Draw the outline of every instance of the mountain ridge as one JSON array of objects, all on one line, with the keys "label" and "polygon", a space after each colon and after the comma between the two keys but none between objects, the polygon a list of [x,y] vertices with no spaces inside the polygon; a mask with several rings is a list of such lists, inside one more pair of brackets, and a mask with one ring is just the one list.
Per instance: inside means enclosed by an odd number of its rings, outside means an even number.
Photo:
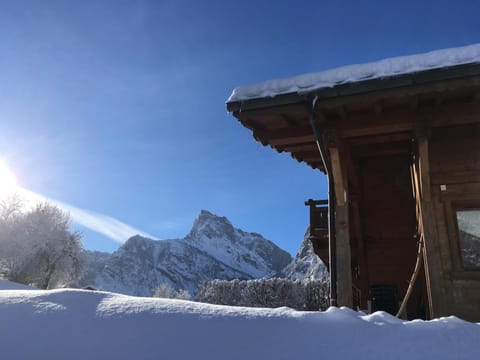
[{"label": "mountain ridge", "polygon": [[118,250],[111,254],[96,252],[86,252],[86,270],[80,282],[81,286],[89,285],[105,290],[114,291],[130,295],[151,296],[158,285],[164,283],[176,289],[185,289],[194,294],[197,283],[217,279],[249,279],[282,275],[282,271],[292,259],[290,254],[259,234],[247,232],[234,227],[226,217],[218,216],[203,209],[195,220],[191,230],[184,238],[178,239],[154,240],[138,235],[129,238]]}]

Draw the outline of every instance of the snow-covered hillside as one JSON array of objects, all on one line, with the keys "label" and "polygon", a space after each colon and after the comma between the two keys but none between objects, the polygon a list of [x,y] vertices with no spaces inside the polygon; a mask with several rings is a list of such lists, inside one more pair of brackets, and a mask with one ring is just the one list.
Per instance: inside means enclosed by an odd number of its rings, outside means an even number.
[{"label": "snow-covered hillside", "polygon": [[[133,297],[105,292],[65,289],[54,290],[0,290],[0,351],[3,359],[70,360],[99,359],[158,359],[261,360],[272,359],[279,360],[332,358],[339,359],[401,359],[470,360],[477,359],[480,352],[480,324],[472,324],[453,317],[429,321],[402,321],[382,312],[366,315],[344,308],[331,308],[325,312],[298,312],[287,308],[269,309],[220,306],[177,300]],[[4,289],[8,283],[2,283]]]},{"label": "snow-covered hillside", "polygon": [[36,290],[33,287],[26,285],[13,282],[10,281],[5,279],[0,279],[0,290]]},{"label": "snow-covered hillside", "polygon": [[203,209],[188,235],[183,239],[178,239],[157,241],[139,236],[132,237],[112,255],[95,253],[87,253],[87,269],[80,285],[91,285],[98,288],[132,295],[151,296],[158,284],[165,283],[177,289],[186,289],[193,293],[198,282],[216,279],[247,279],[276,276],[291,260],[291,256],[272,242],[255,233],[248,233],[234,227],[227,218],[217,216]]}]

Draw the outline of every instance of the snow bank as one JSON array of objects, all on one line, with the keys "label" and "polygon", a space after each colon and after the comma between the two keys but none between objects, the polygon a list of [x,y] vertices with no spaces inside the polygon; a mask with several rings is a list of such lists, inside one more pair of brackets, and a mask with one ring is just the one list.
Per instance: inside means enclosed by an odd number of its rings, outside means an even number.
[{"label": "snow bank", "polygon": [[466,64],[480,63],[480,43],[468,46],[439,50],[421,54],[390,58],[380,61],[363,64],[345,66],[321,72],[306,74],[289,78],[273,80],[251,85],[239,87],[234,90],[227,102],[241,101],[255,98],[272,97],[282,94],[291,93],[303,93],[337,85],[400,75],[435,69]]},{"label": "snow bank", "polygon": [[383,312],[366,315],[344,308],[331,308],[327,311],[315,313],[299,312],[287,308],[269,309],[239,308],[204,304],[186,301],[133,297],[105,292],[64,289],[51,291],[35,290],[0,290],[0,351],[3,359],[158,359],[276,359],[315,359],[332,357],[336,359],[476,359],[480,350],[480,324],[472,324],[453,317],[426,322],[422,321],[403,322]]},{"label": "snow bank", "polygon": [[17,283],[4,279],[0,279],[0,290],[34,290],[35,288],[22,284]]}]

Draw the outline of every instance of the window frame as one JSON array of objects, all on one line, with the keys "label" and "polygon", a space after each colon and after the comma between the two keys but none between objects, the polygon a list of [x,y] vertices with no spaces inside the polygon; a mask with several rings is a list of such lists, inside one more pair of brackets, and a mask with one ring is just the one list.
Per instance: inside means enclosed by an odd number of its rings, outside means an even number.
[{"label": "window frame", "polygon": [[447,210],[447,215],[453,223],[453,229],[449,237],[454,240],[453,242],[455,251],[451,252],[455,257],[454,262],[456,270],[469,273],[480,273],[480,265],[476,267],[469,267],[464,264],[464,258],[462,254],[462,246],[458,221],[457,213],[463,211],[480,211],[480,199],[471,199],[467,200],[453,201],[452,200],[450,208],[451,210],[449,215]]}]

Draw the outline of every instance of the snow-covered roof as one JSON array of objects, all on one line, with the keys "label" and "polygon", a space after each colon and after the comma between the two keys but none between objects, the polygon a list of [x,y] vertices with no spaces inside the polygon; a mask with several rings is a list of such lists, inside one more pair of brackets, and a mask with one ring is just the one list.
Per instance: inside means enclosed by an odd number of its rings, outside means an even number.
[{"label": "snow-covered roof", "polygon": [[390,58],[370,63],[345,66],[325,71],[306,74],[288,78],[272,80],[236,88],[228,99],[226,103],[238,102],[253,99],[271,97],[293,93],[301,94],[325,88],[331,88],[339,85],[397,76],[461,65],[480,63],[480,43],[468,46],[432,51],[428,53]]}]

